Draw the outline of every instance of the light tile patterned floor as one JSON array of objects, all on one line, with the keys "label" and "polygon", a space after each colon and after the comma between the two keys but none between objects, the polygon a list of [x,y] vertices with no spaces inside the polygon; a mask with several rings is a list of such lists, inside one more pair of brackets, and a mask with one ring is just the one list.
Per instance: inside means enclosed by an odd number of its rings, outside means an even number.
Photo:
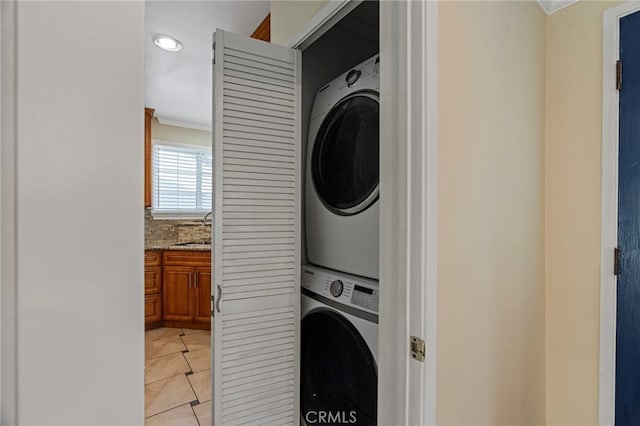
[{"label": "light tile patterned floor", "polygon": [[173,328],[161,328],[147,331],[145,337],[145,426],[210,426],[211,394],[211,358],[210,331]]}]

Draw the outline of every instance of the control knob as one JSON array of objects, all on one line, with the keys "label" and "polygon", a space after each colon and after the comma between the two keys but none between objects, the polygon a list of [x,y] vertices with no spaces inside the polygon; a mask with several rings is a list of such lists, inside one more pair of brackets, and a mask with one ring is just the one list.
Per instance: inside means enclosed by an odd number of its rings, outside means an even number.
[{"label": "control knob", "polygon": [[330,292],[334,297],[338,297],[342,294],[343,290],[343,282],[340,280],[334,280],[330,285],[330,289],[329,287]]}]

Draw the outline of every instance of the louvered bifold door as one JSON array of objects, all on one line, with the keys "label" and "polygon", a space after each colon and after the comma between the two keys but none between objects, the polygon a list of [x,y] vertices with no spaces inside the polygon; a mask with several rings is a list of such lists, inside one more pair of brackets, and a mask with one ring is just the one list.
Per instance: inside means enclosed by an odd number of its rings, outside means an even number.
[{"label": "louvered bifold door", "polygon": [[218,30],[214,36],[214,233],[214,308],[213,347],[214,425],[299,425],[299,308],[300,298],[299,275],[300,251],[300,137],[299,133],[300,55],[298,51]]}]

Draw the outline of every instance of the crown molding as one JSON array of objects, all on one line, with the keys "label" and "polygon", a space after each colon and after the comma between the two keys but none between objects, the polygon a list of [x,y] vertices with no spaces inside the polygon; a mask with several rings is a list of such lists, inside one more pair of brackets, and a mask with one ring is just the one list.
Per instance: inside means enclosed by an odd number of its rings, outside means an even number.
[{"label": "crown molding", "polygon": [[539,5],[548,16],[556,12],[577,2],[579,0],[536,0]]},{"label": "crown molding", "polygon": [[210,132],[212,131],[212,127],[210,126],[194,123],[185,122],[171,119],[161,116],[156,116],[157,120],[161,124],[172,126],[192,129]]}]

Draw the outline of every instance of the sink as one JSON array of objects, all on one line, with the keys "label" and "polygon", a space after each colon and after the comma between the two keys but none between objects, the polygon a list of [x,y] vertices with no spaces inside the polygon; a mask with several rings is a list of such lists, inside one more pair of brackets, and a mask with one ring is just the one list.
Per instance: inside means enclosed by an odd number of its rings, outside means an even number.
[{"label": "sink", "polygon": [[204,246],[208,247],[211,246],[211,241],[201,241],[199,242],[192,242],[178,243],[171,245],[173,246],[192,247],[199,247]]}]

